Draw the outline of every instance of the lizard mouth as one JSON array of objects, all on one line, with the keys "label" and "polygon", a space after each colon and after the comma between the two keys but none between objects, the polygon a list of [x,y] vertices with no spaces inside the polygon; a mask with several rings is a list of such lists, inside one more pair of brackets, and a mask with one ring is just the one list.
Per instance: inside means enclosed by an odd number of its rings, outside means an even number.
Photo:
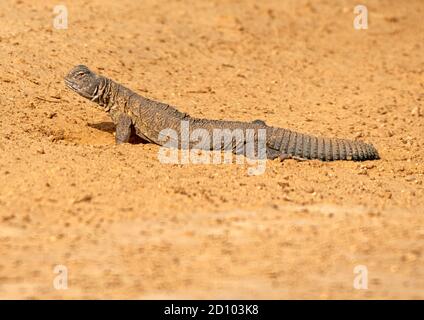
[{"label": "lizard mouth", "polygon": [[80,90],[77,84],[67,79],[64,79],[65,85],[72,90],[76,92],[82,96],[86,98],[87,98],[91,99],[92,97],[84,92]]},{"label": "lizard mouth", "polygon": [[65,85],[69,88],[75,91],[79,90],[78,89],[76,86],[76,84],[69,80],[65,79],[64,82],[65,80]]}]

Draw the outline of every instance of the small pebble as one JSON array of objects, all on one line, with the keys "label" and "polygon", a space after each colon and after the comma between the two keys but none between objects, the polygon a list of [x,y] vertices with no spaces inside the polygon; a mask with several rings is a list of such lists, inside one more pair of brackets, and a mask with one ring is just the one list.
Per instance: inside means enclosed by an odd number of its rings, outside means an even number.
[{"label": "small pebble", "polygon": [[419,117],[423,116],[423,114],[419,106],[416,106],[416,107],[412,109],[411,114],[412,116],[416,116]]},{"label": "small pebble", "polygon": [[314,192],[314,188],[310,186],[308,186],[304,188],[305,192],[309,193],[313,193]]},{"label": "small pebble", "polygon": [[359,170],[358,174],[361,175],[368,175],[368,172],[366,168],[363,168]]},{"label": "small pebble", "polygon": [[56,112],[52,112],[50,113],[46,116],[50,119],[51,119],[57,116],[57,113]]}]

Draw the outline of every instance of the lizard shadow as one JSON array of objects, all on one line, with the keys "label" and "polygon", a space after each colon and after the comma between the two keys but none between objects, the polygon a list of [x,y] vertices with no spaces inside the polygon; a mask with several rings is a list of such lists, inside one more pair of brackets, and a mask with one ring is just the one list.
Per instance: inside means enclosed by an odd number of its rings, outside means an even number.
[{"label": "lizard shadow", "polygon": [[[114,123],[112,122],[100,122],[98,123],[88,123],[87,125],[92,128],[113,134],[115,133],[116,127]],[[144,144],[149,143],[149,142],[136,135],[134,131],[133,131],[131,135],[129,143],[134,144]]]}]

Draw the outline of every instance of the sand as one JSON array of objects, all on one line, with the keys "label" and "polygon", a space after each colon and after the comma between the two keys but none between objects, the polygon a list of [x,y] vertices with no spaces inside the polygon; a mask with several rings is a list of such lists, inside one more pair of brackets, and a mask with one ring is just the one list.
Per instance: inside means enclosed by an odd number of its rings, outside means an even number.
[{"label": "sand", "polygon": [[[0,298],[48,299],[105,298],[151,299],[156,298],[303,298],[307,299],[362,298],[424,298],[424,169],[423,158],[424,136],[424,3],[420,1],[363,1],[369,12],[368,30],[353,29],[355,1],[217,1],[137,1],[123,0],[67,1],[68,29],[53,28],[55,1],[2,0],[0,6]],[[105,113],[63,86],[63,76],[76,64],[84,64],[147,97],[174,105],[193,116],[250,121],[260,118],[269,124],[316,135],[354,139],[374,143],[382,160],[365,162],[267,161],[264,175],[248,176],[246,164],[162,164],[158,159],[159,146],[148,144],[114,145],[114,125]]]}]

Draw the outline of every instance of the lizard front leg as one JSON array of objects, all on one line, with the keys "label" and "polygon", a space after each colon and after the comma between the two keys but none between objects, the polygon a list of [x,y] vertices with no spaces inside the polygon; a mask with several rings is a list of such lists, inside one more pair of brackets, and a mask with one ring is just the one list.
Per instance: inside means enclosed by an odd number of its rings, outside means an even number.
[{"label": "lizard front leg", "polygon": [[116,123],[116,131],[115,138],[116,144],[120,144],[129,142],[132,130],[132,121],[130,116],[126,114],[122,113],[117,116]]}]

